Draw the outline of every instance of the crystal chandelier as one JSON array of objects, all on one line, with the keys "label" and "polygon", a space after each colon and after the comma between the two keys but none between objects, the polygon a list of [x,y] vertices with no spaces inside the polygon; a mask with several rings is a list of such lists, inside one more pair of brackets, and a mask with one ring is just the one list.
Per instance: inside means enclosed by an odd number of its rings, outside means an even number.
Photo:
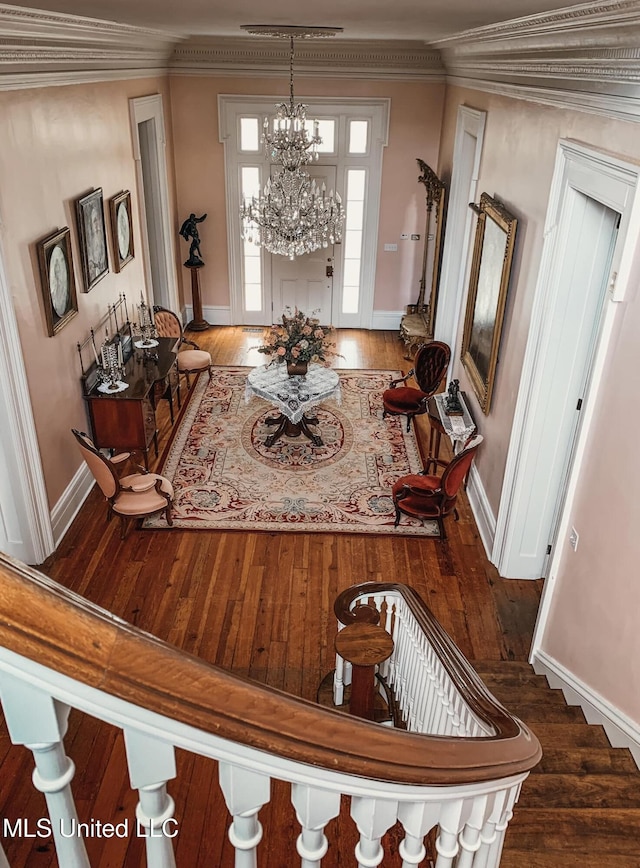
[{"label": "crystal chandelier", "polygon": [[[317,147],[323,142],[318,133],[318,122],[314,120],[313,133],[306,129],[306,105],[295,103],[293,78],[294,36],[290,34],[290,101],[276,106],[277,112],[273,128],[266,117],[264,121],[262,140],[266,155],[281,166],[268,180],[261,196],[245,200],[241,206],[242,238],[260,245],[272,253],[292,258],[341,241],[345,215],[340,196],[332,191],[327,192],[324,182],[320,187],[302,167],[318,157]],[[328,35],[314,33],[298,28],[296,35]],[[268,34],[282,36],[282,29]]]}]

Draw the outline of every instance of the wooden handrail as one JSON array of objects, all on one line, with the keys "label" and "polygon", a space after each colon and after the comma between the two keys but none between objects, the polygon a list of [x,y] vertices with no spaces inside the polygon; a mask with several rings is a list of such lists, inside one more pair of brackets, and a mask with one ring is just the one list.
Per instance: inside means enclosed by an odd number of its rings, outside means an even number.
[{"label": "wooden handrail", "polygon": [[339,594],[334,603],[334,612],[338,620],[345,626],[357,620],[357,610],[351,608],[353,602],[359,598],[367,599],[391,593],[402,597],[433,648],[442,666],[447,673],[468,707],[501,738],[512,739],[523,726],[522,722],[510,714],[492,695],[457,646],[446,632],[418,593],[410,587],[400,583],[370,582],[352,586]]},{"label": "wooden handrail", "polygon": [[[524,773],[538,763],[541,753],[537,739],[518,721],[505,714],[512,725],[503,727],[499,736],[478,738],[431,736],[397,730],[362,721],[224,671],[139,630],[34,570],[0,554],[0,643],[9,650],[89,686],[202,731],[294,761],[360,777],[399,784],[430,785],[462,784],[494,780]],[[388,586],[374,585],[381,592]]]}]

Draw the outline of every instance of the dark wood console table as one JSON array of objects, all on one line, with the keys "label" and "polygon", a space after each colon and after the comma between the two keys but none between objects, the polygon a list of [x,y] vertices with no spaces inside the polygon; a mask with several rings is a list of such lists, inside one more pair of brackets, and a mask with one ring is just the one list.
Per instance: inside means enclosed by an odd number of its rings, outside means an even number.
[{"label": "dark wood console table", "polygon": [[179,389],[179,377],[176,364],[175,338],[158,338],[158,346],[147,352],[135,349],[130,341],[126,341],[124,381],[129,385],[126,390],[112,394],[98,392],[97,367],[94,363],[82,378],[92,435],[96,447],[119,451],[128,450],[139,450],[143,452],[145,464],[148,470],[148,454],[152,441],[158,456],[156,410],[159,399],[166,396],[171,401]]}]

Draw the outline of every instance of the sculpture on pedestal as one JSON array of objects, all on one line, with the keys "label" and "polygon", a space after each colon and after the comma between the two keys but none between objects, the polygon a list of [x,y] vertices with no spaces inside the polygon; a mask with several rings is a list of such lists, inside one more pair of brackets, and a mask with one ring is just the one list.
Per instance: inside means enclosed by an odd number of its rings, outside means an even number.
[{"label": "sculpture on pedestal", "polygon": [[200,217],[196,217],[195,213],[191,213],[188,218],[184,221],[179,232],[180,236],[187,241],[191,240],[189,255],[189,259],[183,264],[186,266],[200,266],[205,264],[201,257],[199,232],[198,231],[197,225],[205,220],[207,216],[206,212]]}]

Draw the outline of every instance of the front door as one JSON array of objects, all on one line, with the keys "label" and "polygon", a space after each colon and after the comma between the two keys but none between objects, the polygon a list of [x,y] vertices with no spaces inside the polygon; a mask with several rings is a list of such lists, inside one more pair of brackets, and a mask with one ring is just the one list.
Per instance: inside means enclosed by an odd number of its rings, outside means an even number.
[{"label": "front door", "polygon": [[[279,319],[286,307],[299,309],[309,314],[315,312],[321,323],[327,325],[332,323],[334,247],[331,245],[326,248],[322,247],[314,251],[291,260],[284,256],[271,254],[271,261],[273,316],[274,321]],[[320,188],[324,182],[327,192],[335,191],[336,179],[336,166],[317,165],[305,168]]]}]

